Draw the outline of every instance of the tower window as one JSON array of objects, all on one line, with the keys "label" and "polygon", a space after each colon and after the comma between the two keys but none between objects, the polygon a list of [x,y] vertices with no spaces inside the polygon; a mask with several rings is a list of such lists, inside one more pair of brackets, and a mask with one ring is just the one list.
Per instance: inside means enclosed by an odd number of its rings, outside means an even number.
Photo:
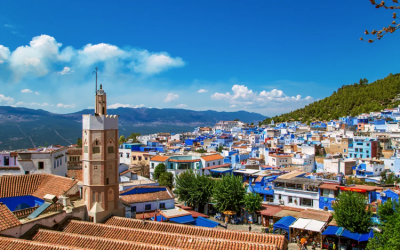
[{"label": "tower window", "polygon": [[106,185],[109,185],[109,178],[106,178]]},{"label": "tower window", "polygon": [[84,153],[88,153],[88,146],[84,146]]},{"label": "tower window", "polygon": [[109,155],[110,153],[114,153],[114,147],[112,146],[108,146],[107,150],[108,148],[108,151]]},{"label": "tower window", "polygon": [[44,162],[38,162],[38,169],[44,169]]},{"label": "tower window", "polygon": [[[100,147],[93,147],[93,154],[99,154],[100,152]],[[97,144],[97,141],[96,142]]]}]

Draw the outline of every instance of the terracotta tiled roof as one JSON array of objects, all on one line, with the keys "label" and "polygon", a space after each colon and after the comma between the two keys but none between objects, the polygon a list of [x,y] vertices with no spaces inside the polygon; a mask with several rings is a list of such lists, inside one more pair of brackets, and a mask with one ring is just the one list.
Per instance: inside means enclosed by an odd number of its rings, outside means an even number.
[{"label": "terracotta tiled roof", "polygon": [[0,198],[19,196],[31,195],[35,196],[39,198],[43,198],[46,194],[50,194],[58,196],[71,189],[78,182],[69,178],[63,177],[50,174],[32,174],[28,175],[4,176],[0,177]]},{"label": "terracotta tiled roof", "polygon": [[311,211],[308,210],[301,212],[300,215],[301,218],[310,219],[321,221],[328,222],[332,216],[333,215],[329,212],[319,211]]},{"label": "terracotta tiled roof", "polygon": [[208,170],[218,168],[230,167],[232,165],[228,163],[226,164],[224,164],[207,167],[201,169],[205,170]]},{"label": "terracotta tiled roof", "polygon": [[74,179],[79,181],[83,181],[83,173],[82,169],[68,169],[67,172],[67,176],[70,178],[74,178]]},{"label": "terracotta tiled roof", "polygon": [[340,185],[335,184],[331,184],[325,183],[319,186],[320,189],[337,190],[339,186]]},{"label": "terracotta tiled roof", "polygon": [[1,203],[0,204],[0,231],[1,231],[17,226],[21,224],[19,220],[17,218],[8,208],[5,204]]},{"label": "terracotta tiled roof", "polygon": [[167,160],[168,160],[169,157],[167,156],[163,156],[157,155],[153,157],[149,160],[154,161],[163,162]]},{"label": "terracotta tiled roof", "polygon": [[195,211],[193,210],[185,210],[190,213],[191,213],[192,217],[195,218],[201,217],[205,218],[209,218],[209,216]]},{"label": "terracotta tiled roof", "polygon": [[149,221],[143,224],[141,220],[137,220],[133,219],[118,217],[112,217],[104,224],[131,228],[142,229],[161,232],[170,233],[174,233],[188,235],[195,235],[205,237],[221,239],[226,239],[228,240],[233,239],[237,241],[241,241],[257,243],[268,244],[273,244],[278,246],[278,249],[286,249],[287,245],[286,239],[283,235],[279,235],[255,233],[248,232],[244,231],[232,230],[198,227],[168,223],[155,222]]},{"label": "terracotta tiled roof", "polygon": [[104,250],[112,249],[119,250],[143,250],[174,249],[178,248],[170,248],[166,247],[140,243],[129,241],[120,240],[116,240],[108,238],[104,238],[89,236],[80,235],[53,231],[40,229],[33,237],[32,240],[38,242],[67,246],[77,248]]},{"label": "terracotta tiled roof", "polygon": [[77,184],[78,182],[77,180],[73,180],[70,178],[63,177],[55,175],[47,175],[47,178],[44,179],[42,183],[38,188],[32,195],[39,198],[43,198],[46,194],[50,194],[58,196],[61,195],[70,190],[73,186]]},{"label": "terracotta tiled roof", "polygon": [[[239,241],[235,238],[231,239],[224,239],[203,237],[194,235],[187,235],[168,232],[163,232],[114,226],[78,221],[71,221],[63,232],[79,235],[96,236],[94,237],[106,238],[116,240],[140,242],[141,243],[157,245],[163,245],[169,247],[176,247],[186,249],[205,249],[206,246],[209,249],[252,249],[250,248],[259,249],[278,249],[274,243],[270,244],[258,242],[251,242]],[[155,222],[162,224],[166,224],[168,223]]]},{"label": "terracotta tiled roof", "polygon": [[133,170],[131,169],[127,169],[129,170],[126,170],[120,173],[119,175],[121,176],[130,172],[137,173]]},{"label": "terracotta tiled roof", "polygon": [[282,208],[278,206],[268,205],[264,205],[263,203],[262,207],[263,207],[261,211],[259,212],[263,215],[270,216],[272,216],[277,213],[281,211],[282,211],[283,208]]},{"label": "terracotta tiled roof", "polygon": [[0,198],[19,196],[31,195],[35,191],[37,190],[40,185],[46,177],[46,175],[38,174],[34,174],[30,175],[5,176],[0,177]]},{"label": "terracotta tiled roof", "polygon": [[264,176],[265,175],[261,176],[258,176],[255,181],[256,182],[261,182]]},{"label": "terracotta tiled roof", "polygon": [[83,248],[71,247],[63,246],[56,244],[51,244],[31,241],[27,240],[11,238],[0,237],[0,249],[5,250],[28,250],[26,249],[33,250],[83,250]]},{"label": "terracotta tiled roof", "polygon": [[202,160],[198,159],[186,160],[180,160],[170,159],[169,162],[199,162]]},{"label": "terracotta tiled roof", "polygon": [[212,155],[202,156],[201,158],[206,161],[211,161],[223,159],[225,158],[219,154],[216,154]]},{"label": "terracotta tiled roof", "polygon": [[160,191],[158,192],[146,193],[138,194],[134,194],[124,195],[120,196],[120,200],[124,203],[128,204],[135,203],[147,202],[152,201],[156,201],[157,199],[162,200],[174,199],[176,197],[171,193],[167,191]]}]

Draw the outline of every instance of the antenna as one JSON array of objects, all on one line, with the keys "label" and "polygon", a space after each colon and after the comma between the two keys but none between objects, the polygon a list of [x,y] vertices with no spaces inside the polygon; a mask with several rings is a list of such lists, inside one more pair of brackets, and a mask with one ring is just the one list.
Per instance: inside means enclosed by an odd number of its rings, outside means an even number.
[{"label": "antenna", "polygon": [[97,96],[97,78],[98,68],[96,67],[92,74],[96,74],[96,87],[95,92]]}]

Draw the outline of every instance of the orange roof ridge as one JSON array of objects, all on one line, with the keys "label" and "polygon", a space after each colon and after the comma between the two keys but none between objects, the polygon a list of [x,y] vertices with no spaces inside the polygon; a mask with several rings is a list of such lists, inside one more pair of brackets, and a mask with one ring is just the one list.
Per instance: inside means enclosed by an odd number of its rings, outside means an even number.
[{"label": "orange roof ridge", "polygon": [[178,246],[190,249],[197,249],[200,247],[196,244],[207,243],[208,247],[214,248],[226,246],[234,247],[234,249],[243,249],[243,247],[248,246],[258,247],[258,249],[268,249],[274,245],[258,242],[252,242],[238,241],[234,239],[224,239],[192,235],[179,234],[175,232],[164,232],[140,229],[113,226],[102,224],[96,224],[88,222],[76,221],[71,221],[64,230],[64,232],[68,233],[88,235],[100,237],[111,238],[111,239],[133,241],[145,243],[169,246]]},{"label": "orange roof ridge", "polygon": [[21,223],[18,219],[9,209],[6,205],[0,202],[0,231],[2,231],[16,226],[21,225]]}]

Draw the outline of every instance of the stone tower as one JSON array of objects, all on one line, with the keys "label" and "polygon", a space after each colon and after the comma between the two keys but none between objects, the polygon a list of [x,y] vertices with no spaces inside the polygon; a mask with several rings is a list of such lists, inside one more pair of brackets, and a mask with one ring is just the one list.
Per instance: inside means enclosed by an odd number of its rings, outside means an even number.
[{"label": "stone tower", "polygon": [[124,216],[124,208],[119,201],[119,179],[118,134],[118,115],[107,115],[107,109],[106,94],[100,84],[100,89],[96,91],[95,115],[83,115],[82,153],[83,186],[82,191],[82,197],[86,204],[89,217],[89,221],[100,222],[106,217],[112,214],[115,215]]}]

